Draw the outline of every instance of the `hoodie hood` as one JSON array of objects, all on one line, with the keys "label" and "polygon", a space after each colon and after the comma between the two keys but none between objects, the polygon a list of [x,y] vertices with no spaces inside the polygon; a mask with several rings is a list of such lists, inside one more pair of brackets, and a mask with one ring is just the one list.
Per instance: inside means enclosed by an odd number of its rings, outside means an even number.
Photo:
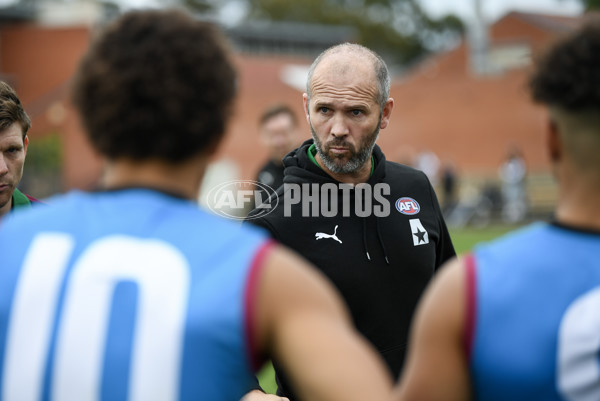
[{"label": "hoodie hood", "polygon": [[[284,171],[284,183],[292,183],[296,184],[307,183],[340,183],[323,170],[312,162],[308,155],[308,150],[315,140],[311,139],[307,139],[301,146],[287,154],[283,159]],[[375,145],[372,153],[375,163],[375,167],[367,183],[374,184],[382,181],[385,177],[385,157],[378,145]]]}]

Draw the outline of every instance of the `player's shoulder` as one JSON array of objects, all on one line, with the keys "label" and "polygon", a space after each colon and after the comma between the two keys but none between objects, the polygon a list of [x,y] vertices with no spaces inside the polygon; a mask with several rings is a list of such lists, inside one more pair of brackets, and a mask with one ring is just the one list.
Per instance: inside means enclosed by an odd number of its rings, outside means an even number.
[{"label": "player's shoulder", "polygon": [[0,222],[0,235],[11,237],[27,238],[43,231],[50,232],[85,233],[91,237],[111,233],[121,233],[129,235],[154,236],[168,239],[181,243],[213,243],[260,242],[267,235],[261,230],[254,227],[243,227],[240,221],[229,220],[201,208],[195,202],[156,191],[148,190],[129,189],[121,191],[88,192],[74,191],[49,198],[45,207],[29,208],[22,212],[16,212],[8,218]]},{"label": "player's shoulder", "polygon": [[76,216],[69,218],[69,214],[73,211],[81,210],[80,203],[80,193],[74,191],[66,194],[62,194],[53,196],[44,200],[45,205],[17,209],[11,212],[0,221],[0,243],[9,239],[12,243],[21,242],[27,242],[27,239],[33,237],[37,232],[44,231],[58,231],[66,224],[76,225],[81,223]]},{"label": "player's shoulder", "polygon": [[548,235],[551,235],[552,229],[552,225],[542,222],[537,222],[519,228],[509,232],[491,241],[478,243],[473,249],[472,252],[478,265],[484,262],[489,262],[495,265],[500,265],[505,266],[517,264],[527,258],[533,257],[540,252],[544,252],[544,249],[551,245],[548,242]]},{"label": "player's shoulder", "polygon": [[517,228],[491,241],[479,243],[475,249],[493,249],[510,247],[514,247],[515,245],[530,241],[542,236],[549,232],[550,225],[543,222],[537,222]]},{"label": "player's shoulder", "polygon": [[75,190],[64,194],[55,195],[44,200],[44,207],[39,207],[23,208],[17,209],[10,213],[3,221],[3,225],[16,225],[25,224],[29,221],[42,221],[45,219],[51,218],[64,210],[77,210],[77,206],[81,201],[81,196],[84,194],[79,191]]}]

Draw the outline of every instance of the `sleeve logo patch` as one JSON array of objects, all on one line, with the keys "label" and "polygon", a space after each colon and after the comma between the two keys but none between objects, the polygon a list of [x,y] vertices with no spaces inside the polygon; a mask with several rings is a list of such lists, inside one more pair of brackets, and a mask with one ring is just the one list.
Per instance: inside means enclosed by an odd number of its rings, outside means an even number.
[{"label": "sleeve logo patch", "polygon": [[403,197],[398,199],[395,203],[396,209],[401,213],[407,215],[415,215],[419,213],[420,207],[419,203],[415,200],[409,197]]},{"label": "sleeve logo patch", "polygon": [[429,243],[429,238],[428,233],[424,227],[419,219],[410,219],[409,221],[413,237],[413,242],[414,246],[424,245]]}]

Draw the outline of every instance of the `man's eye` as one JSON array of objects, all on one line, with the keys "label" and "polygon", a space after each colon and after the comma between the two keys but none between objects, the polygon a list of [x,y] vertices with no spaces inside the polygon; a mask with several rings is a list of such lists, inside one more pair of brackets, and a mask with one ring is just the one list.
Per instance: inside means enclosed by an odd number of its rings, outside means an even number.
[{"label": "man's eye", "polygon": [[321,113],[327,113],[329,110],[329,108],[325,107],[320,107],[319,110]]},{"label": "man's eye", "polygon": [[362,114],[362,111],[360,110],[355,109],[350,112],[355,116],[358,116]]}]

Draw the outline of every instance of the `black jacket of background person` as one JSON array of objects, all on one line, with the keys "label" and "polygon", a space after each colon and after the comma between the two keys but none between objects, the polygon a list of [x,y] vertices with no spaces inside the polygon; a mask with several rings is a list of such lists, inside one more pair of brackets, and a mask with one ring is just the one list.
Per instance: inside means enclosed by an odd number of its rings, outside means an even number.
[{"label": "black jacket of background person", "polygon": [[259,171],[257,174],[256,180],[261,183],[270,186],[273,190],[277,190],[279,186],[283,185],[284,169],[283,165],[277,164],[273,161],[269,160]]},{"label": "black jacket of background person", "polygon": [[[350,190],[350,216],[342,217],[342,192],[338,193],[338,217],[301,217],[302,202],[291,206],[291,217],[284,217],[286,184],[319,183],[339,183],[327,174],[308,157],[307,152],[312,142],[312,138],[284,158],[284,184],[277,192],[279,200],[271,213],[248,221],[269,230],[273,238],[297,251],[326,274],[339,290],[347,303],[357,329],[375,346],[387,363],[394,377],[398,377],[403,364],[410,322],[416,305],[424,289],[438,267],[449,258],[456,255],[434,191],[424,173],[409,167],[388,161],[378,146],[373,150],[374,169],[367,184],[387,183],[390,187],[390,194],[384,197],[389,200],[389,215],[385,217],[357,217],[354,212],[355,196],[354,190]],[[402,214],[395,206],[396,200],[409,197],[419,203],[420,211],[412,215]],[[295,399],[283,372],[274,360],[280,395]],[[336,234],[341,243],[332,238],[317,239],[317,233],[333,234],[337,225]],[[418,219],[428,234],[411,226],[410,219]],[[255,209],[249,217],[261,212]],[[373,199],[373,205],[380,204]]]},{"label": "black jacket of background person", "polygon": [[[270,160],[264,164],[257,174],[256,179],[257,182],[268,186],[275,192],[283,183],[284,170],[284,166],[280,164],[278,166],[274,161]],[[260,199],[266,200],[266,198],[270,195],[259,185],[254,189],[262,193]],[[253,209],[256,206],[254,200],[249,208]]]}]

